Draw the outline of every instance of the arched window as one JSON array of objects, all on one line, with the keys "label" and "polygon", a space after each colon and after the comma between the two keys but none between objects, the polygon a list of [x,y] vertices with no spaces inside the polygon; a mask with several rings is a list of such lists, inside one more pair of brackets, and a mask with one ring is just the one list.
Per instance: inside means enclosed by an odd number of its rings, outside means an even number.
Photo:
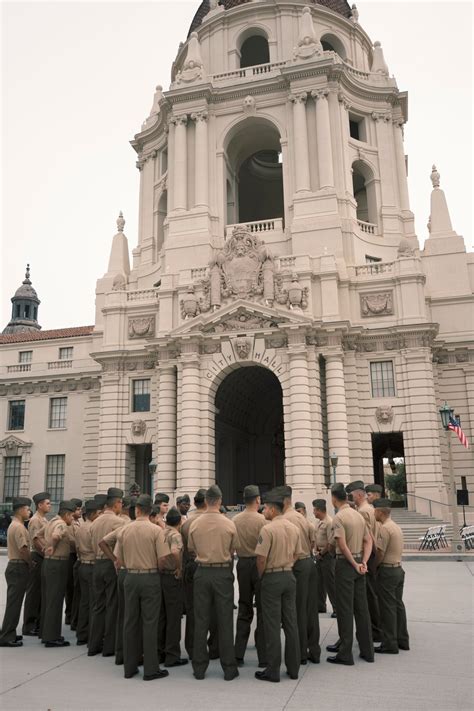
[{"label": "arched window", "polygon": [[332,51],[338,54],[342,59],[346,59],[347,54],[343,43],[337,36],[330,34],[326,34],[321,37],[321,43],[324,51]]},{"label": "arched window", "polygon": [[266,64],[270,62],[270,58],[268,41],[266,37],[261,35],[253,35],[244,40],[241,46],[240,51],[241,55],[240,60],[240,67],[243,68],[262,64]]},{"label": "arched window", "polygon": [[165,227],[164,223],[167,216],[167,191],[164,191],[161,196],[158,205],[157,228],[157,252],[159,253],[163,247]]},{"label": "arched window", "polygon": [[352,166],[353,194],[357,204],[357,219],[361,221],[376,224],[378,220],[374,176],[369,166],[361,161],[355,161]]}]

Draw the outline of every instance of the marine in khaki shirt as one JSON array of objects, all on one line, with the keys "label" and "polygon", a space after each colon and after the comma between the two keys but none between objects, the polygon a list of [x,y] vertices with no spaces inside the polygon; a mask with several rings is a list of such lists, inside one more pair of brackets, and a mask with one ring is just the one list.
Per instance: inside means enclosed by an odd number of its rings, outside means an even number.
[{"label": "marine in khaki shirt", "polygon": [[109,509],[105,509],[103,513],[96,519],[92,523],[90,529],[90,533],[93,549],[95,552],[96,559],[103,559],[105,555],[99,546],[100,541],[110,532],[125,525],[126,521]]},{"label": "marine in khaki shirt", "polygon": [[26,546],[27,550],[29,547],[29,541],[28,532],[23,523],[16,518],[14,516],[8,528],[7,537],[7,551],[9,560],[23,560],[24,556],[22,550]]},{"label": "marine in khaki shirt", "polygon": [[290,507],[284,512],[283,517],[295,525],[299,532],[300,540],[301,553],[298,554],[298,560],[310,557],[311,556],[314,544],[314,528],[306,518]]},{"label": "marine in khaki shirt", "polygon": [[86,561],[95,561],[96,555],[92,543],[90,532],[92,521],[87,519],[80,527],[74,527],[75,542],[77,555],[81,562]]},{"label": "marine in khaki shirt", "polygon": [[[56,516],[46,524],[44,532],[45,546],[45,557],[55,559],[69,559],[70,551],[71,547],[69,531],[70,527],[60,516]],[[57,545],[53,545],[57,539]]]},{"label": "marine in khaki shirt", "polygon": [[401,564],[403,549],[403,534],[401,528],[389,517],[385,522],[378,525],[377,546],[377,560],[379,564],[394,565]]},{"label": "marine in khaki shirt", "polygon": [[45,516],[37,511],[31,518],[28,525],[28,533],[31,552],[36,552],[43,556],[44,545],[43,530],[48,521]]},{"label": "marine in khaki shirt", "polygon": [[117,557],[128,570],[158,570],[158,561],[169,553],[169,549],[165,543],[164,532],[162,528],[152,523],[147,519],[139,519],[124,527],[117,538],[116,547]]},{"label": "marine in khaki shirt", "polygon": [[372,536],[375,540],[376,531],[377,527],[377,523],[375,519],[374,509],[372,505],[366,500],[356,507],[359,514],[361,514],[365,521]]},{"label": "marine in khaki shirt", "polygon": [[205,564],[230,563],[234,552],[239,545],[239,541],[236,528],[233,522],[221,513],[205,511],[201,516],[193,518],[188,535],[188,549],[195,552],[197,563]]},{"label": "marine in khaki shirt", "polygon": [[278,515],[265,525],[261,530],[255,552],[257,556],[265,557],[264,573],[277,569],[281,569],[291,571],[296,559],[300,558],[303,554],[300,531],[288,518],[283,515]]},{"label": "marine in khaki shirt", "polygon": [[160,570],[172,571],[178,574],[181,574],[182,564],[183,540],[179,531],[175,528],[167,525],[164,531],[164,538],[168,553],[164,559],[160,563]]},{"label": "marine in khaki shirt", "polygon": [[327,513],[323,520],[319,520],[316,526],[315,541],[315,548],[318,554],[323,555],[327,553],[330,543],[331,532],[333,520]]},{"label": "marine in khaki shirt", "polygon": [[255,549],[258,542],[260,532],[262,528],[267,522],[262,514],[255,511],[243,511],[235,516],[232,520],[237,530],[239,544],[236,549],[237,554],[239,558],[244,558],[255,557]]},{"label": "marine in khaki shirt", "polygon": [[332,529],[337,555],[342,555],[342,551],[339,543],[341,538],[345,539],[347,545],[350,551],[353,556],[358,556],[362,554],[364,543],[364,538],[367,526],[365,521],[356,510],[351,509],[349,505],[345,504],[340,507],[333,520]]}]

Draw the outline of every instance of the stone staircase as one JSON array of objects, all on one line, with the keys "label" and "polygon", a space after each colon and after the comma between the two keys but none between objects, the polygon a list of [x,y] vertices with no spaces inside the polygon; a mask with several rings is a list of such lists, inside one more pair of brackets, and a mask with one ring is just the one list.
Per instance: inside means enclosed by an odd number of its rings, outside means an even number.
[{"label": "stone staircase", "polygon": [[429,527],[438,526],[447,523],[446,536],[449,543],[451,541],[452,533],[452,525],[446,521],[423,514],[400,508],[392,508],[392,518],[402,529],[404,537],[404,546],[405,550],[417,550],[420,543],[419,538],[423,536]]}]

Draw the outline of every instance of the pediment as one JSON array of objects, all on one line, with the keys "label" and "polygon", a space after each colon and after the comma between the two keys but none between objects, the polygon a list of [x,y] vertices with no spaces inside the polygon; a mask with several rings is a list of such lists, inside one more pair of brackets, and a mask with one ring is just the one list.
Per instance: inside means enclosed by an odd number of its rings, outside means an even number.
[{"label": "pediment", "polygon": [[27,442],[13,435],[10,435],[0,441],[0,449],[5,449],[7,453],[7,457],[10,453],[10,455],[14,456],[14,453],[19,449],[31,447],[32,443],[31,442]]},{"label": "pediment", "polygon": [[174,337],[196,334],[211,334],[266,331],[285,328],[291,326],[311,326],[312,322],[310,318],[295,310],[277,309],[245,300],[240,299],[210,314],[201,314],[186,321],[183,325],[172,331],[170,335]]}]

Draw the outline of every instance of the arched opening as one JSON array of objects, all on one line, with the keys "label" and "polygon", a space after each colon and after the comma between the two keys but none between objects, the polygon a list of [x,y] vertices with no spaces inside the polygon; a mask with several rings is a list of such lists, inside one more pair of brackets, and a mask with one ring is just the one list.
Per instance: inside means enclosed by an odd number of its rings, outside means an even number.
[{"label": "arched opening", "polygon": [[321,43],[324,51],[332,51],[338,54],[342,59],[346,59],[347,54],[343,42],[336,36],[332,34],[326,34],[321,37]]},{"label": "arched opening", "polygon": [[[256,117],[245,120],[239,124],[228,143],[227,152],[227,163],[230,174],[230,181],[235,187],[233,194],[235,222],[244,223],[284,217],[283,167],[281,157],[280,134],[274,125],[267,120]],[[227,213],[228,219],[230,215],[228,209]],[[227,224],[234,224],[228,220]]]},{"label": "arched opening", "polygon": [[262,493],[276,486],[284,483],[284,442],[282,389],[278,378],[269,370],[261,366],[245,366],[231,372],[219,385],[215,399],[216,412],[215,431],[216,481],[222,490],[225,505],[242,503],[243,488],[248,484],[258,484]]},{"label": "arched opening", "polygon": [[357,219],[364,222],[368,222],[373,224],[377,224],[377,212],[374,177],[372,171],[366,164],[361,161],[355,161],[352,166],[353,195],[357,203]]},{"label": "arched opening", "polygon": [[226,199],[227,209],[226,213],[227,219],[227,224],[234,224],[238,219],[235,213],[235,204],[234,191],[229,180],[226,180]]},{"label": "arched opening", "polygon": [[165,225],[164,223],[167,216],[167,191],[164,191],[161,196],[159,200],[158,206],[157,225],[157,252],[159,253],[163,246],[164,241]]},{"label": "arched opening", "polygon": [[268,41],[266,37],[261,35],[253,35],[244,40],[241,46],[240,51],[241,55],[240,60],[240,67],[243,68],[262,64],[266,64],[270,62],[270,58]]}]

